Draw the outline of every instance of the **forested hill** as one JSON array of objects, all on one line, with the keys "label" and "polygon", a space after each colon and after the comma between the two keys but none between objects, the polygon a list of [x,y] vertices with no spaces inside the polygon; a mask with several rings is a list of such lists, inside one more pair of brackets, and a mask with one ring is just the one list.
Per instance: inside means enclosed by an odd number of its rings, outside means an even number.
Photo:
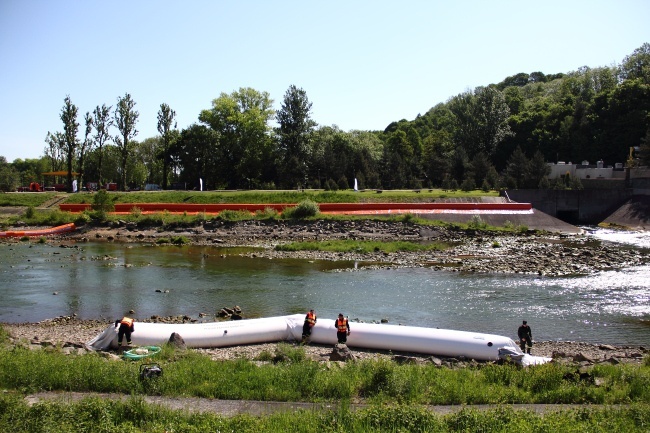
[{"label": "forested hill", "polygon": [[[421,140],[423,169],[432,180],[441,182],[446,171],[457,179],[465,177],[462,173],[474,159],[478,167],[492,162],[499,173],[506,168],[518,147],[529,160],[539,151],[543,160],[548,162],[561,161],[574,162],[603,160],[606,165],[613,165],[617,162],[626,163],[631,147],[639,147],[645,142],[650,143],[650,44],[646,43],[625,58],[620,65],[608,67],[583,67],[576,71],[565,73],[545,74],[541,72],[520,73],[507,77],[501,82],[480,87],[452,97],[447,102],[438,104],[412,121],[403,120],[391,123],[384,132],[388,143],[401,141],[396,136],[403,132],[403,140],[408,144]],[[648,154],[643,151],[641,156],[648,163]],[[439,169],[449,163],[449,170]]]},{"label": "forested hill", "polygon": [[[411,121],[403,120],[391,123],[384,131],[343,131],[336,127],[319,125],[311,116],[311,105],[305,90],[291,84],[277,110],[269,93],[246,87],[220,96],[198,114],[198,123],[176,130],[175,111],[163,102],[158,113],[158,136],[136,140],[139,112],[130,93],[119,98],[115,109],[103,103],[83,116],[84,129],[79,129],[79,108],[66,96],[60,115],[64,132],[47,132],[45,155],[37,160],[18,160],[10,164],[0,155],[0,191],[14,191],[31,183],[56,184],[67,180],[66,190],[72,191],[72,177],[89,188],[116,183],[118,189],[270,189],[321,188],[332,190],[356,186],[360,189],[394,189],[432,187],[463,190],[513,188],[581,188],[580,180],[566,175],[549,181],[549,162],[603,162],[604,166],[650,164],[650,51],[650,43],[645,43],[613,67],[584,67],[572,72],[546,74],[541,72],[519,73],[452,97]],[[45,177],[63,171],[65,176]]]}]

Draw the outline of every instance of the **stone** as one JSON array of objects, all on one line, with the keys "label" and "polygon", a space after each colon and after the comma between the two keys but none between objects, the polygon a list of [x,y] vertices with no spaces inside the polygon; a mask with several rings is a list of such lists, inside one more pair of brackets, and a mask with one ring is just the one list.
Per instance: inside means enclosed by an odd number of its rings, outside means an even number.
[{"label": "stone", "polygon": [[175,332],[170,335],[168,342],[169,344],[178,349],[185,350],[186,348],[186,344],[184,340],[181,335]]},{"label": "stone", "polygon": [[352,361],[356,359],[348,347],[344,344],[336,344],[333,349],[332,353],[330,354],[329,361]]}]

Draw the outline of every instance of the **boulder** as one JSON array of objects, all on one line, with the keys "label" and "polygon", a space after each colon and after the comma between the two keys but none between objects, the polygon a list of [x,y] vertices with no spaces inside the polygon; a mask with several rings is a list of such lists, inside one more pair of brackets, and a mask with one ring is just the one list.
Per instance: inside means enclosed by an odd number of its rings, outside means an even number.
[{"label": "boulder", "polygon": [[334,347],[332,352],[329,357],[330,361],[344,361],[355,360],[354,356],[348,347],[344,344],[336,344]]},{"label": "boulder", "polygon": [[184,340],[181,335],[175,332],[170,335],[168,342],[169,344],[178,349],[184,350],[186,349],[186,345]]}]

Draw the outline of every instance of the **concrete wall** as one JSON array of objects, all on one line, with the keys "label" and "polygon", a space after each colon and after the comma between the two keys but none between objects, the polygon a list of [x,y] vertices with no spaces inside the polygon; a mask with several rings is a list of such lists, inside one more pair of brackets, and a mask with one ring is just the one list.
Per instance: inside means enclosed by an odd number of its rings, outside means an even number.
[{"label": "concrete wall", "polygon": [[531,203],[534,208],[547,214],[573,224],[596,224],[602,221],[627,201],[633,195],[633,190],[626,188],[609,188],[605,189],[561,190],[506,190],[507,194],[510,199],[518,202]]}]

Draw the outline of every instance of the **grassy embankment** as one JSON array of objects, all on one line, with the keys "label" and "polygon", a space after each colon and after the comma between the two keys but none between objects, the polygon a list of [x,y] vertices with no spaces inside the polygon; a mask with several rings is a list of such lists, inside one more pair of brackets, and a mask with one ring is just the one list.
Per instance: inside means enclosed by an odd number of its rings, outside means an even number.
[{"label": "grassy embankment", "polygon": [[[354,192],[350,191],[327,192],[323,191],[234,191],[200,192],[171,191],[155,192],[109,193],[107,197],[108,204],[127,203],[190,203],[194,204],[207,203],[287,203],[287,209],[280,213],[270,208],[254,214],[248,212],[228,210],[215,216],[202,213],[194,215],[183,214],[177,215],[166,212],[143,214],[135,205],[129,215],[113,215],[91,211],[75,214],[53,210],[42,211],[35,209],[37,202],[30,203],[20,195],[31,196],[32,201],[40,194],[6,194],[14,198],[14,205],[29,205],[24,215],[0,218],[0,223],[6,226],[14,224],[20,220],[29,225],[56,225],[74,222],[78,224],[97,223],[107,223],[118,219],[136,223],[141,226],[156,226],[162,229],[183,226],[193,226],[212,219],[225,221],[298,219],[311,220],[374,220],[400,222],[424,225],[452,225],[459,230],[468,229],[496,230],[510,232],[524,231],[528,228],[506,224],[502,227],[491,227],[476,218],[467,224],[451,224],[428,219],[418,218],[411,214],[387,216],[356,216],[324,215],[318,213],[317,203],[379,202],[431,202],[448,197],[462,198],[488,196],[495,196],[497,193],[471,192],[453,192],[438,190],[424,190],[420,193],[412,191],[385,191],[381,194],[371,191]],[[82,193],[66,195],[65,203],[80,203],[93,204],[97,194]],[[315,207],[315,212],[302,215],[294,211],[304,203],[312,203]],[[342,251],[355,247],[346,246]]]},{"label": "grassy embankment", "polygon": [[[7,390],[0,399],[0,430],[15,426],[11,431],[40,431],[37,426],[47,426],[48,431],[76,431],[75,426],[84,426],[85,431],[207,431],[226,428],[238,431],[500,431],[526,427],[526,431],[588,431],[619,432],[642,431],[650,425],[650,358],[642,366],[620,365],[599,365],[591,368],[587,379],[580,379],[574,367],[551,364],[524,369],[511,365],[485,365],[456,369],[438,368],[433,365],[400,365],[390,361],[373,360],[328,367],[308,359],[300,347],[280,344],[276,353],[262,353],[257,361],[268,361],[262,364],[244,359],[216,362],[194,351],[178,351],[167,345],[156,358],[144,362],[157,361],[165,371],[162,377],[142,382],[138,377],[140,362],[108,360],[96,354],[66,355],[58,348],[36,351],[9,345],[5,331],[0,326],[0,387]],[[243,400],[333,402],[334,410],[309,411],[260,417],[240,416],[228,419],[210,415],[181,414],[145,404],[138,395],[151,395]],[[423,405],[517,404],[515,403],[548,403],[587,404],[595,406],[543,415],[500,408],[484,412],[466,409],[452,415],[433,415]],[[19,396],[38,391],[111,392],[135,396],[129,401],[122,403],[90,399],[74,405],[43,403],[29,408]],[[348,411],[349,402],[369,403],[369,408],[358,411]]]}]

